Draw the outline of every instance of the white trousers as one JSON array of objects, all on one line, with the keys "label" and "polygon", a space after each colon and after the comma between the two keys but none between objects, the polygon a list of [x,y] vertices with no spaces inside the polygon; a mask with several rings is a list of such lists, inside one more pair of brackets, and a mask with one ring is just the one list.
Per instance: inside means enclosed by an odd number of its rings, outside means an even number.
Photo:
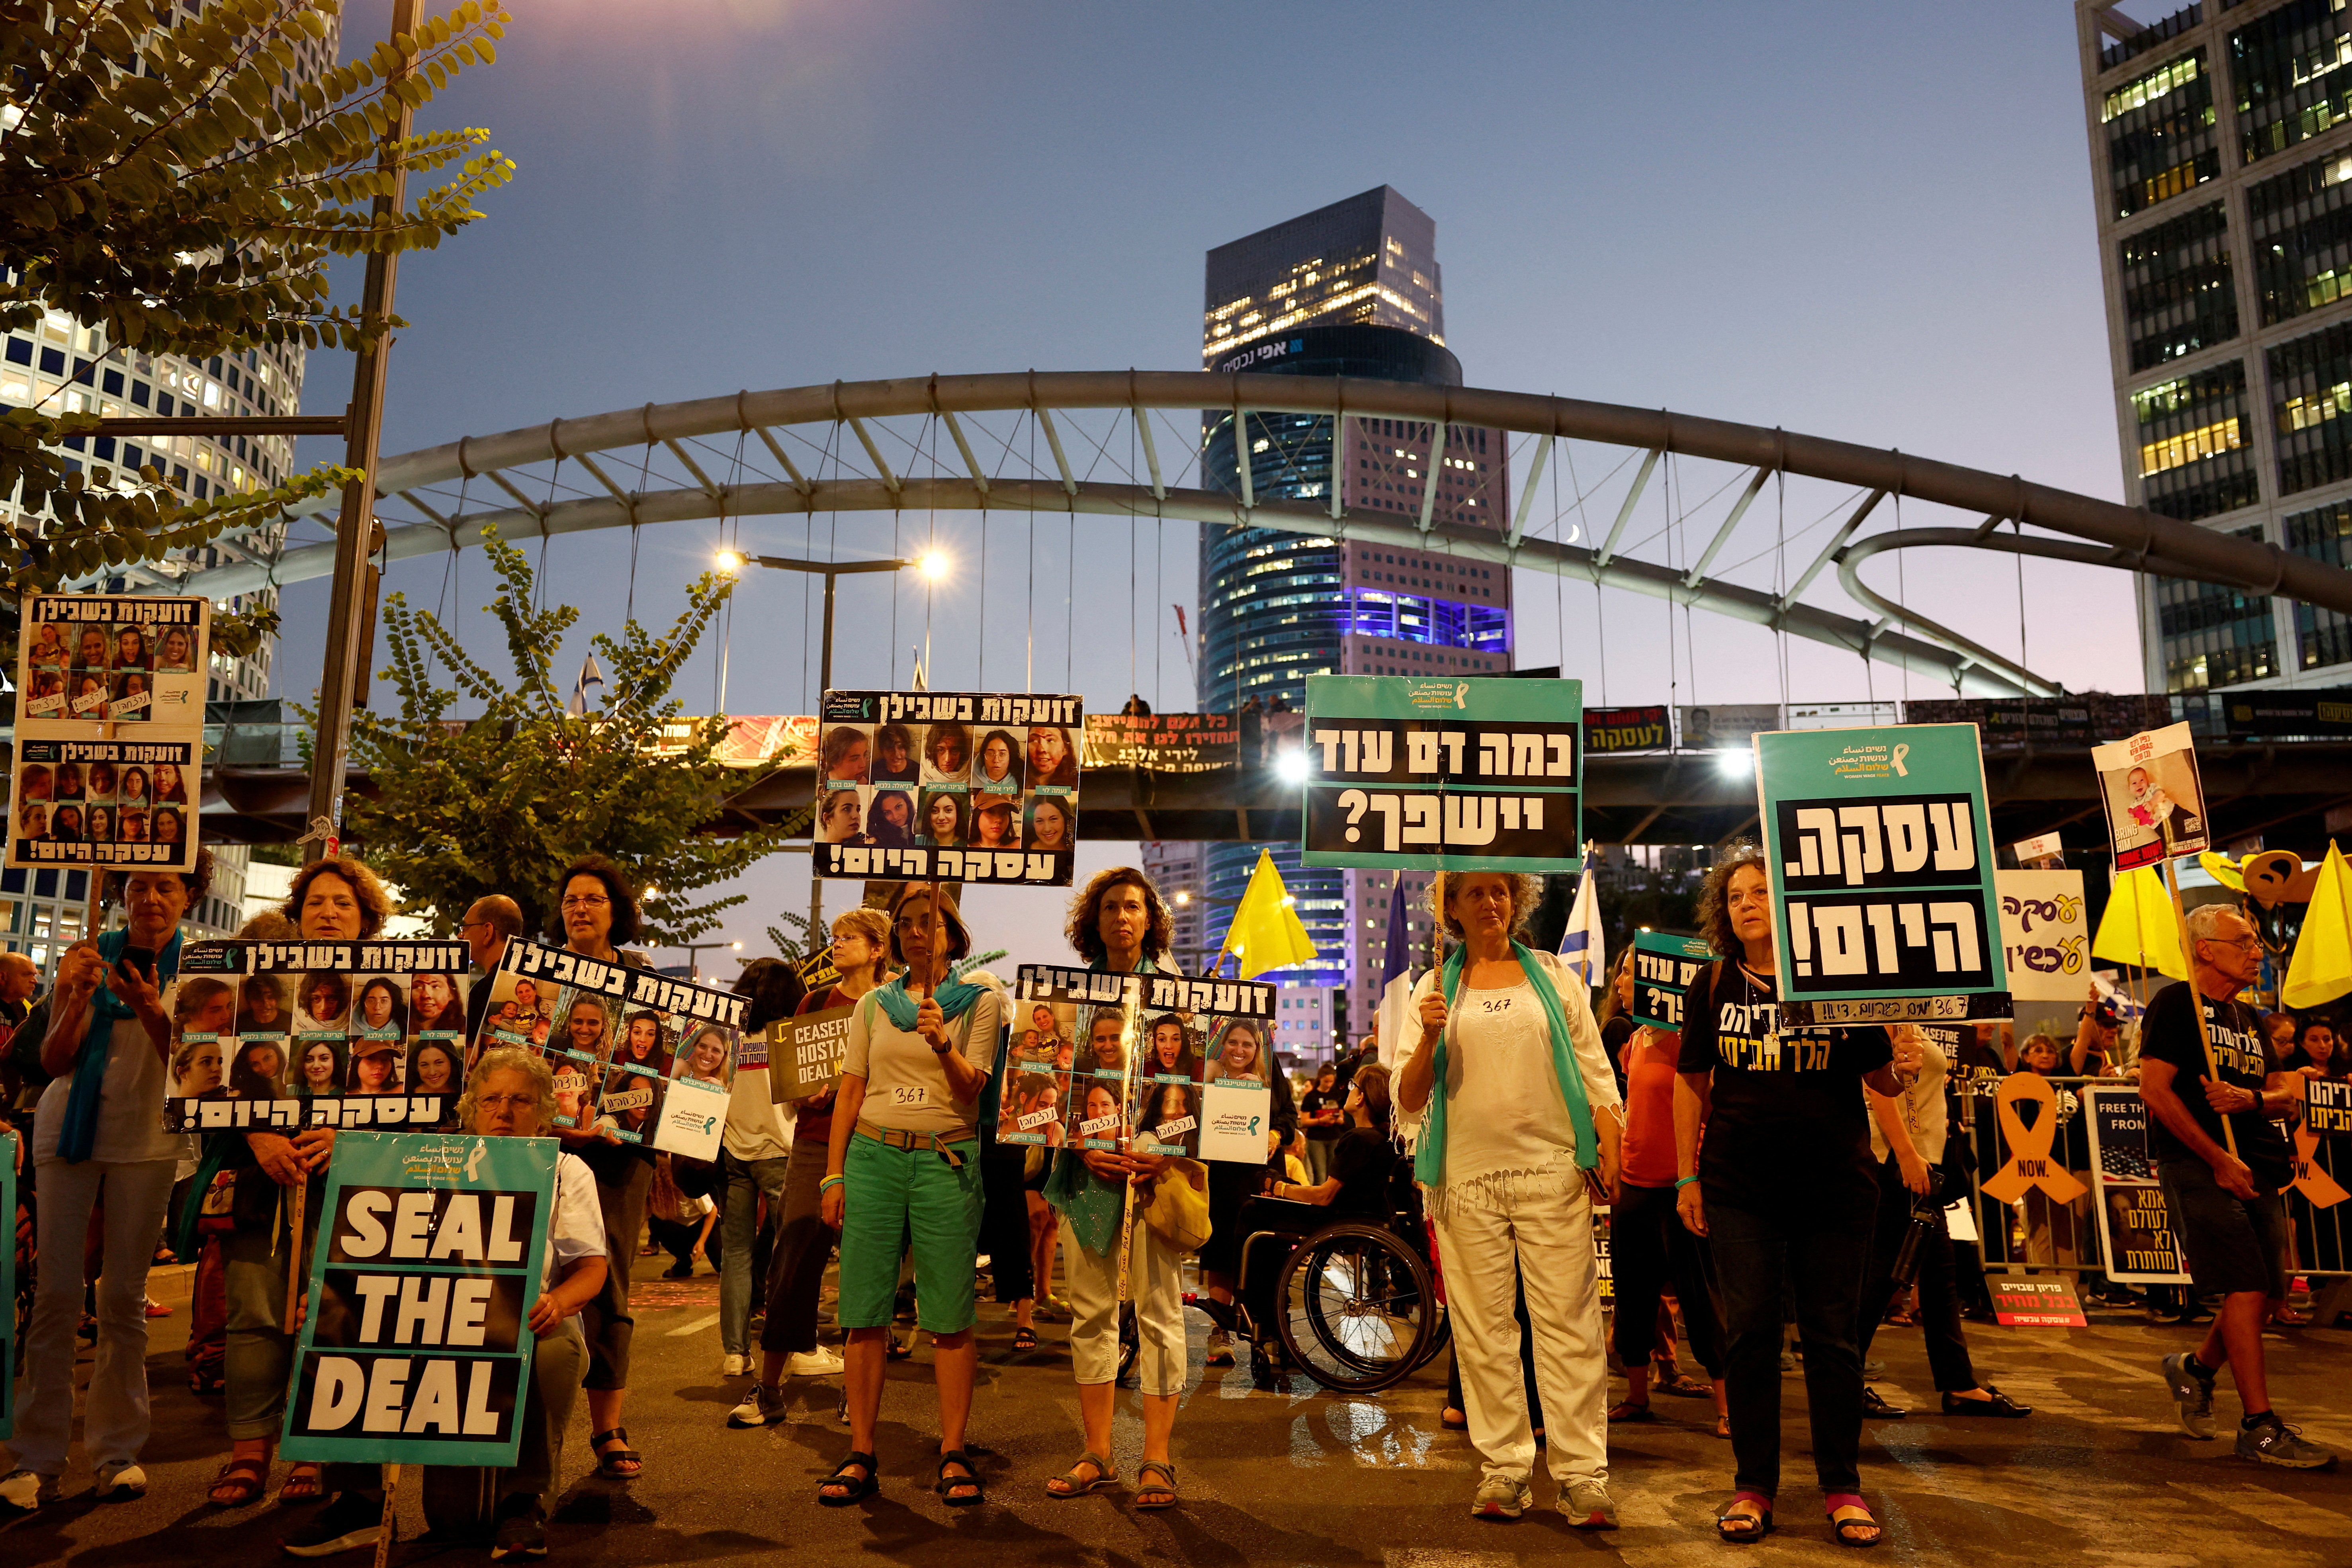
[{"label": "white trousers", "polygon": [[1559,1483],[1607,1480],[1606,1363],[1589,1195],[1580,1180],[1569,1194],[1516,1195],[1506,1185],[1490,1208],[1452,1202],[1435,1226],[1470,1437],[1482,1458],[1486,1475],[1524,1482],[1532,1472],[1536,1446],[1525,1396],[1514,1300],[1515,1271],[1524,1282],[1550,1473]]},{"label": "white trousers", "polygon": [[[1188,1373],[1188,1354],[1183,1317],[1181,1257],[1138,1214],[1133,1226],[1129,1262],[1129,1281],[1141,1343],[1136,1372],[1139,1392],[1148,1395],[1172,1395],[1182,1391]],[[1118,1248],[1100,1256],[1085,1249],[1066,1219],[1060,1226],[1061,1251],[1074,1321],[1070,1340],[1075,1379],[1080,1385],[1115,1383],[1118,1358]]]},{"label": "white trousers", "polygon": [[47,1477],[65,1474],[73,1406],[77,1336],[83,1296],[85,1242],[89,1218],[102,1194],[105,1209],[102,1265],[97,1295],[98,1340],[84,1413],[84,1446],[92,1468],[136,1461],[151,1430],[146,1370],[145,1283],[162,1233],[178,1167],[174,1159],[126,1163],[51,1161],[38,1163],[38,1283],[27,1337],[27,1390],[12,1444],[18,1466]]}]

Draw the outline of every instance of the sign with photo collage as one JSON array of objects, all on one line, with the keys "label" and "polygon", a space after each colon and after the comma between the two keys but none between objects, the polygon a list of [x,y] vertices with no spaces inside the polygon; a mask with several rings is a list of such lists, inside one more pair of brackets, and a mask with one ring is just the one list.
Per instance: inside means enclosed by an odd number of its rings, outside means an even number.
[{"label": "sign with photo collage", "polygon": [[955,692],[841,690],[825,692],[821,711],[813,849],[817,875],[834,879],[1067,887],[1072,880],[1085,726],[1082,699],[1074,696]]},{"label": "sign with photo collage", "polygon": [[200,596],[30,595],[24,600],[16,678],[16,765],[11,781],[7,867],[153,868],[192,871],[196,852],[210,602]]},{"label": "sign with photo collage", "polygon": [[1764,859],[1770,884],[1784,1023],[1817,1026],[1947,1021],[2009,1016],[2010,1006],[1986,790],[1975,726],[1955,724],[1769,732],[1755,737]]},{"label": "sign with photo collage", "polygon": [[1309,867],[1541,873],[1582,868],[1580,805],[1584,734],[1580,680],[1430,679],[1404,677],[1310,676],[1307,682],[1302,863]]},{"label": "sign with photo collage", "polygon": [[513,938],[489,984],[491,988],[475,1053],[499,1046],[519,1046],[544,1055],[556,1079],[556,1127],[593,1132],[695,1161],[715,1160],[727,1113],[748,999],[733,993],[625,964],[605,963],[526,940]]},{"label": "sign with photo collage", "polygon": [[358,942],[207,942],[188,944],[163,1001],[173,1032],[164,1121],[166,1131],[197,1132],[308,1127],[429,1129],[448,1126],[469,1067],[466,1024],[470,958],[463,941],[376,940]]},{"label": "sign with photo collage", "polygon": [[549,1255],[559,1149],[555,1139],[361,1131],[338,1137],[327,1173],[325,1205],[309,1269],[309,1296],[283,1419],[281,1455],[291,1460],[505,1468],[516,1463],[525,1423],[536,1337],[527,1327]]},{"label": "sign with photo collage", "polygon": [[[995,1134],[998,1142],[1110,1151],[1130,1146],[1136,1152],[1192,1158],[1265,1160],[1264,1131],[1270,1110],[1271,1031],[1276,992],[1271,984],[1147,973],[1107,973],[1057,965],[1023,965],[1017,974],[1006,1075]],[[1212,1131],[1220,1115],[1244,1131],[1255,1123],[1254,1152],[1240,1153]]]}]

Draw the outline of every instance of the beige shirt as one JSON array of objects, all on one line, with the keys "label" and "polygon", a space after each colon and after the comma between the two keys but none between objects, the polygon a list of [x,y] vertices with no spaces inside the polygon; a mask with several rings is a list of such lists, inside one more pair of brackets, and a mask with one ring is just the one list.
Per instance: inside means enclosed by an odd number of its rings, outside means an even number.
[{"label": "beige shirt", "polygon": [[[844,1075],[862,1077],[866,1084],[858,1119],[882,1128],[949,1136],[977,1131],[980,1094],[966,1102],[954,1099],[941,1058],[919,1035],[897,1029],[882,1011],[875,994],[861,999],[852,1017],[843,1065]],[[1003,993],[992,987],[961,1016],[947,1024],[947,1033],[965,1060],[983,1074],[991,1072],[1002,1031]],[[978,983],[985,978],[974,973],[964,978]]]},{"label": "beige shirt", "polygon": [[[1921,1042],[1921,1065],[1916,1076],[1896,1075],[1903,1088],[1895,1101],[1916,1149],[1931,1167],[1941,1164],[1948,1134],[1948,1110],[1945,1090],[1949,1064],[1940,1046],[1930,1038]],[[1870,1121],[1874,1156],[1883,1163],[1892,1152],[1874,1115]]]}]

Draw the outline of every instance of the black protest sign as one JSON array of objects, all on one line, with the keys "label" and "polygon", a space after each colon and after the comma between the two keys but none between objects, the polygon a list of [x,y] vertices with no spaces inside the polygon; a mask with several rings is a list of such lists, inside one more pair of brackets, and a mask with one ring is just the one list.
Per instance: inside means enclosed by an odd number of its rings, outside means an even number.
[{"label": "black protest sign", "polygon": [[767,1027],[768,1064],[772,1100],[778,1104],[803,1100],[835,1086],[840,1077],[851,1020],[856,1007],[855,1004],[772,1021]]},{"label": "black protest sign", "polygon": [[1643,931],[1635,934],[1633,1022],[1676,1033],[1683,1027],[1683,995],[1713,957],[1712,947],[1702,939]]}]

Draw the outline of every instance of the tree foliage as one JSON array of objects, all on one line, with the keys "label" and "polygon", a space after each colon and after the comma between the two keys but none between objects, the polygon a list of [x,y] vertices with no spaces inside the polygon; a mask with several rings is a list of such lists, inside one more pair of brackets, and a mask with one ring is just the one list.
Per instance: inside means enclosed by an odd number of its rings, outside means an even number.
[{"label": "tree foliage", "polygon": [[[341,0],[214,0],[199,15],[165,0],[0,0],[0,252],[16,277],[0,276],[0,328],[32,329],[50,309],[102,330],[109,346],[197,358],[281,344],[355,348],[401,321],[371,322],[330,300],[328,267],[335,258],[427,249],[478,216],[474,199],[509,178],[513,167],[478,128],[432,132],[391,143],[392,159],[409,174],[455,168],[449,177],[383,215],[372,210],[394,179],[380,164],[398,102],[420,107],[463,68],[490,64],[509,16],[498,0],[469,0],[356,60],[307,77],[299,73],[298,46],[331,37]],[[6,598],[71,586],[127,565],[152,563],[278,519],[287,506],[358,477],[343,468],[321,468],[274,488],[189,503],[158,482],[154,471],[96,483],[71,452],[96,425],[90,415],[20,408],[0,418],[0,504],[16,501],[0,525]],[[275,626],[274,614],[216,618],[215,645],[227,654],[249,653]],[[84,358],[72,369],[87,384],[95,366]]]},{"label": "tree foliage", "polygon": [[[514,897],[534,931],[552,925],[558,870],[578,854],[604,852],[656,891],[645,900],[646,941],[655,945],[687,941],[709,930],[740,895],[698,901],[689,895],[739,874],[806,825],[806,817],[731,837],[716,835],[723,800],[758,780],[716,761],[728,727],[723,716],[695,721],[682,746],[668,724],[684,711],[670,686],[732,588],[731,578],[709,573],[689,586],[688,608],[659,638],[631,619],[617,637],[600,634],[590,639],[607,676],[600,709],[584,718],[570,715],[553,666],[577,608],[533,609],[534,575],[522,551],[491,535],[484,545],[500,589],[486,610],[503,628],[513,675],[505,679],[476,661],[433,613],[411,609],[400,593],[384,602],[383,623],[400,715],[353,714],[353,756],[373,773],[373,790],[346,802],[347,828],[372,863],[407,891],[411,909],[451,933],[469,902],[493,892]],[[480,717],[463,722],[448,718],[457,703],[480,704]],[[436,661],[451,684],[436,683]]]}]

